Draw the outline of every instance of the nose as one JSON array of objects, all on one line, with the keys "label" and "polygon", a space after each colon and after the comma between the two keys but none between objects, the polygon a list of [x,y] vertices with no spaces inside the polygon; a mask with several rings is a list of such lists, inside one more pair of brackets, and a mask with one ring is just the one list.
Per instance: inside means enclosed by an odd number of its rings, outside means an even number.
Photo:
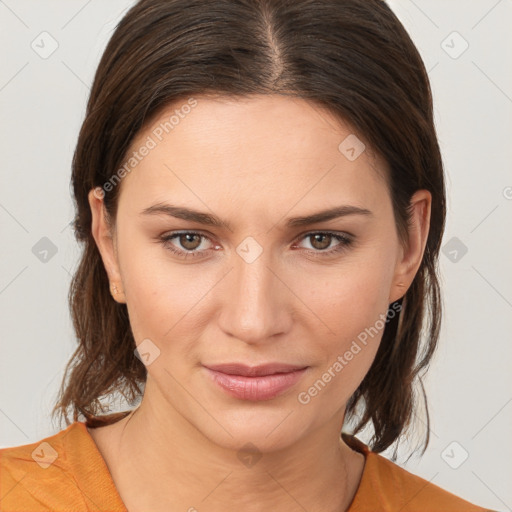
[{"label": "nose", "polygon": [[224,283],[221,293],[223,298],[219,320],[220,328],[228,335],[251,345],[271,343],[275,342],[278,335],[286,333],[291,327],[292,323],[293,293],[286,287],[284,276],[279,275],[279,270],[272,260],[268,251],[264,250],[255,260],[245,259],[237,253],[233,253],[233,267]]}]

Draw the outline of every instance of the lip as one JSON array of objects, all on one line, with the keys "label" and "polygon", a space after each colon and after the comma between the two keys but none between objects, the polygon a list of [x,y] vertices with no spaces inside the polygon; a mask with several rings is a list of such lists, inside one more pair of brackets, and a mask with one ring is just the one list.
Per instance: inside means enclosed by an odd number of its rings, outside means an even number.
[{"label": "lip", "polygon": [[223,390],[230,395],[243,400],[259,401],[272,399],[283,393],[297,383],[309,367],[277,363],[272,363],[256,366],[250,366],[239,363],[228,363],[226,364],[204,366],[209,377]]}]

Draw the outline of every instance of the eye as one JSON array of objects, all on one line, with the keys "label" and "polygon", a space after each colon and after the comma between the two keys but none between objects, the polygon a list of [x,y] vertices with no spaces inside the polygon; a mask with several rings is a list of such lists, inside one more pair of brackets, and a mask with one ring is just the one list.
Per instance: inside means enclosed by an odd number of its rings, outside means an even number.
[{"label": "eye", "polygon": [[[176,232],[160,237],[160,239],[165,247],[178,256],[184,258],[191,258],[199,256],[202,253],[208,252],[208,249],[198,250],[202,243],[202,239],[211,240],[203,234],[196,232]],[[183,248],[183,250],[170,242],[175,239],[177,239],[178,244]]]},{"label": "eye", "polygon": [[[210,252],[218,250],[221,246],[205,247],[201,248],[204,239],[213,244],[210,238],[203,234],[198,232],[174,232],[159,237],[159,241],[169,250],[180,258],[187,259],[199,257],[203,257]],[[311,248],[305,251],[314,257],[324,257],[336,254],[348,248],[353,243],[353,236],[341,233],[323,232],[312,232],[301,236],[300,240],[304,240],[311,239]],[[332,248],[331,246],[333,242],[338,242]]]},{"label": "eye", "polygon": [[[315,257],[319,256],[336,254],[348,248],[352,244],[353,240],[351,236],[342,233],[322,232],[306,233],[302,238],[305,240],[310,239],[310,244],[313,250],[307,249]],[[338,242],[333,248],[331,245],[334,240]]]}]

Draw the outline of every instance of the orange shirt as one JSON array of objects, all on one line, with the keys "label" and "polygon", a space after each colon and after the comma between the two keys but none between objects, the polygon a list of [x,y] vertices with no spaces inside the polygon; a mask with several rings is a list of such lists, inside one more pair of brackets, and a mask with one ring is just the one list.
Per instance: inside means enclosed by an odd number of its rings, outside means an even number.
[{"label": "orange shirt", "polygon": [[[74,422],[65,429],[36,443],[0,449],[0,512],[37,512],[41,511],[66,512],[98,511],[107,512],[126,512],[126,508],[121,500],[106,464],[84,422]],[[368,447],[355,437],[342,434],[345,441],[354,449],[365,455],[365,466],[359,486],[348,512],[484,512],[488,510],[474,505],[407,471],[379,454],[370,451]]]}]

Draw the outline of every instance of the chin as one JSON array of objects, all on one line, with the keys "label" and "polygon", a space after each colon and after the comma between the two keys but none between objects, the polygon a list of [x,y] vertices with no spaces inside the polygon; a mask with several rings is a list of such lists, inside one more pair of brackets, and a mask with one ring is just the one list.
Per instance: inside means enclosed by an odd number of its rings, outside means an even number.
[{"label": "chin", "polygon": [[279,406],[269,407],[269,403],[264,404],[260,402],[258,404],[241,408],[224,409],[221,414],[219,407],[214,420],[209,421],[207,430],[203,422],[200,429],[206,437],[219,446],[237,451],[248,445],[252,445],[261,453],[283,450],[297,442],[313,425],[308,425],[304,415],[300,418],[296,407],[284,404]]}]

